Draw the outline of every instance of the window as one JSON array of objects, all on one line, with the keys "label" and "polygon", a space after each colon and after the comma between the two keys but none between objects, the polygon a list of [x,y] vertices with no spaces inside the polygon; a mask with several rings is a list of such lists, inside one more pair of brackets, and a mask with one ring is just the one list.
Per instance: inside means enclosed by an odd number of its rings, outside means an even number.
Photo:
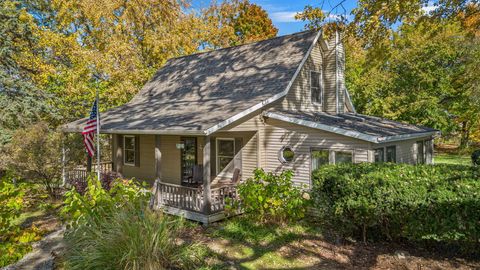
[{"label": "window", "polygon": [[218,173],[225,169],[230,162],[234,159],[235,153],[235,140],[232,138],[218,138],[216,142],[217,142],[216,149],[216,157],[217,155],[216,161],[217,173]]},{"label": "window", "polygon": [[383,162],[385,161],[384,158],[384,148],[376,148],[378,149],[374,149],[374,162],[377,163]]},{"label": "window", "polygon": [[322,102],[322,89],[321,78],[321,74],[320,72],[312,71],[310,73],[310,86],[312,98],[312,102],[319,103],[321,104]]},{"label": "window", "polygon": [[329,164],[329,150],[313,150],[311,153],[312,167],[312,171],[318,169],[323,165],[325,165]]},{"label": "window", "polygon": [[418,141],[416,142],[417,154],[417,159],[416,163],[419,164],[423,164],[425,163],[425,159],[424,142],[422,141]]},{"label": "window", "polygon": [[136,157],[135,155],[136,149],[135,150],[136,147],[135,136],[130,136],[126,135],[125,137],[124,135],[124,164],[126,165],[130,165],[134,166]]},{"label": "window", "polygon": [[396,163],[396,146],[389,146],[387,147],[386,148],[386,162]]},{"label": "window", "polygon": [[352,163],[353,158],[352,156],[352,152],[340,151],[336,151],[334,152],[335,158],[335,164],[339,164]]},{"label": "window", "polygon": [[282,163],[288,163],[292,161],[293,161],[294,157],[294,153],[291,147],[289,146],[284,146],[286,147],[282,147],[279,153],[279,161]]}]

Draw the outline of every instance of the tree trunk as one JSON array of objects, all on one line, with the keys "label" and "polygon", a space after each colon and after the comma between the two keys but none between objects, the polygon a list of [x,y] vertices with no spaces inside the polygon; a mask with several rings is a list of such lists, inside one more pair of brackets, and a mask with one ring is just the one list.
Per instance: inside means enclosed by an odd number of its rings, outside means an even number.
[{"label": "tree trunk", "polygon": [[467,148],[469,145],[469,130],[468,123],[467,121],[463,121],[462,124],[461,138],[460,143],[460,148],[463,149]]}]

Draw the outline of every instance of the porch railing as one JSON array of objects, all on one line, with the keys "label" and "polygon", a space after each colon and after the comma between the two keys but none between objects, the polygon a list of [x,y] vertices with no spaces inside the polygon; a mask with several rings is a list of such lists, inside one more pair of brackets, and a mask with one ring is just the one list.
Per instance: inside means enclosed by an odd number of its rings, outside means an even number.
[{"label": "porch railing", "polygon": [[203,195],[201,189],[190,187],[181,186],[167,183],[157,182],[156,190],[157,206],[168,206],[181,209],[198,212],[202,212],[203,202]]},{"label": "porch railing", "polygon": [[[167,206],[185,210],[197,212],[201,213],[203,210],[204,200],[203,189],[183,186],[160,182],[156,182],[154,189],[154,197],[155,201],[152,202],[152,206],[159,206],[157,207]],[[211,207],[210,212],[211,214],[220,212],[225,210],[225,206],[227,202],[227,197],[233,200],[237,199],[236,187],[233,185],[227,185],[211,189]]]},{"label": "porch railing", "polygon": [[[113,170],[113,162],[109,161],[104,161],[106,162],[100,162],[100,172],[103,173],[109,172]],[[93,172],[97,172],[98,165],[95,163],[96,164],[92,164],[92,170]]]},{"label": "porch railing", "polygon": [[[89,174],[86,167],[84,166],[79,166],[65,172],[65,179],[67,184],[71,184],[74,182],[86,182]],[[110,160],[105,162],[101,162],[100,165],[100,170],[101,174],[107,173],[113,170],[113,164]],[[98,172],[97,171],[98,165],[96,164],[92,164],[92,173]]]},{"label": "porch railing", "polygon": [[227,186],[223,186],[216,188],[211,189],[212,198],[211,203],[211,212],[214,213],[224,211],[227,202],[227,198],[232,199],[230,200],[235,200],[237,199],[237,195],[236,186],[232,185],[225,185]]}]

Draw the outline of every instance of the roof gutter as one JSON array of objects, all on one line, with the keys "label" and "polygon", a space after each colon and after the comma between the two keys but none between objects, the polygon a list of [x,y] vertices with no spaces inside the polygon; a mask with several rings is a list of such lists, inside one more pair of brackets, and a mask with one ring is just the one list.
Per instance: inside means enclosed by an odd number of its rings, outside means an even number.
[{"label": "roof gutter", "polygon": [[264,115],[271,118],[283,121],[300,125],[329,132],[330,132],[358,139],[375,143],[379,143],[377,142],[378,137],[362,133],[355,131],[347,130],[342,128],[334,127],[327,125],[314,122],[300,119],[286,116],[279,114],[271,112],[266,112]]},{"label": "roof gutter", "polygon": [[431,136],[439,136],[441,131],[434,131],[418,133],[400,135],[379,137],[359,132],[331,126],[314,122],[291,117],[272,112],[265,112],[264,116],[283,121],[325,131],[330,132],[341,135],[366,141],[374,143],[383,143],[392,142],[411,139],[419,138]]},{"label": "roof gutter", "polygon": [[[200,130],[151,130],[129,129],[104,129],[100,128],[100,134],[123,134],[130,135],[128,134],[137,135],[182,135],[199,136],[203,136],[205,135],[204,131]],[[62,128],[60,131],[70,133],[81,132],[81,130],[74,128]]]},{"label": "roof gutter", "polygon": [[320,30],[315,37],[307,52],[303,58],[300,64],[297,68],[292,78],[289,82],[285,90],[253,106],[248,109],[229,118],[223,121],[218,124],[211,127],[206,130],[204,135],[209,135],[230,124],[272,103],[287,95],[296,78],[297,78],[304,65],[312,51],[319,39],[323,32]]},{"label": "roof gutter", "polygon": [[425,137],[432,136],[436,137],[441,135],[441,131],[431,131],[429,132],[416,133],[410,134],[399,135],[380,137],[378,139],[378,143],[396,142],[397,141],[412,139]]}]

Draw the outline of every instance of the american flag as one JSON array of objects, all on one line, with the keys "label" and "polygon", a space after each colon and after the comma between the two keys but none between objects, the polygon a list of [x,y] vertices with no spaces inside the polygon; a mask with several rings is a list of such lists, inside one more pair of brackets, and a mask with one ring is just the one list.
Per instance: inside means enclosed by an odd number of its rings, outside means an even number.
[{"label": "american flag", "polygon": [[82,132],[84,143],[88,154],[92,157],[94,156],[95,149],[94,144],[94,136],[97,130],[97,100],[96,100],[93,105],[90,114],[90,116]]}]

